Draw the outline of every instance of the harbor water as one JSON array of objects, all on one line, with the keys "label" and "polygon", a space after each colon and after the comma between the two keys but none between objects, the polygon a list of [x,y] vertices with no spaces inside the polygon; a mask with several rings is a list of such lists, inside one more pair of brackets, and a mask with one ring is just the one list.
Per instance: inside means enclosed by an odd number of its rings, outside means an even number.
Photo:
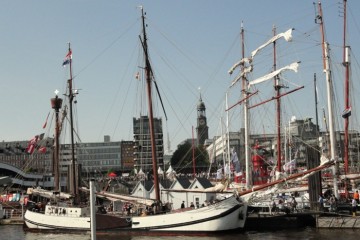
[{"label": "harbor water", "polygon": [[[333,239],[336,240],[341,239],[352,240],[359,239],[360,231],[358,230],[346,229],[348,230],[340,229],[327,229],[305,228],[300,229],[275,231],[256,231],[250,231],[229,233],[201,236],[159,236],[137,235],[127,235],[114,233],[110,235],[97,235],[96,240],[119,240],[117,239],[125,240],[165,240],[169,239],[174,240],[195,240],[199,239],[204,240],[218,240],[239,239],[243,240],[250,239],[275,239],[325,239],[329,240]],[[40,233],[24,232],[22,225],[0,225],[0,239],[23,240],[50,240],[54,239],[59,240],[91,240],[90,233],[86,234],[76,234],[54,233]]]}]

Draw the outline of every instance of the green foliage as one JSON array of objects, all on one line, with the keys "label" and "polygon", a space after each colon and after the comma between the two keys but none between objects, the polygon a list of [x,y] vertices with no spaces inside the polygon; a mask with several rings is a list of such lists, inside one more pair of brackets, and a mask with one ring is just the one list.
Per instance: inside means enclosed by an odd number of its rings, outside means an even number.
[{"label": "green foliage", "polygon": [[[182,144],[178,145],[177,149],[174,153],[170,161],[175,171],[179,173],[179,172],[184,173],[193,173],[193,148],[191,143],[187,141]],[[206,171],[209,167],[209,159],[208,154],[205,148],[201,145],[197,146],[195,146],[194,159],[195,157],[196,172]]]}]

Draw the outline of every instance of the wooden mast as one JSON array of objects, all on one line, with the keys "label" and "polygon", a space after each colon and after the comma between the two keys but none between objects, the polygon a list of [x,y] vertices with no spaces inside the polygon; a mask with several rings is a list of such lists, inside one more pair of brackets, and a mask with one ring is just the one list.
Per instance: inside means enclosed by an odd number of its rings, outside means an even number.
[{"label": "wooden mast", "polygon": [[145,69],[147,89],[148,105],[149,117],[149,121],[150,135],[152,155],[153,171],[154,182],[155,198],[159,203],[160,201],[160,196],[158,176],[157,169],[157,165],[156,146],[155,141],[154,124],[153,119],[152,96],[151,84],[152,80],[152,71],[149,59],[147,41],[146,31],[145,18],[143,7],[141,7],[142,18],[143,36],[142,42],[145,58]]},{"label": "wooden mast", "polygon": [[349,57],[349,46],[347,46],[346,35],[346,6],[347,0],[343,0],[344,14],[343,45],[343,64],[345,68],[345,112],[343,116],[344,118],[344,166],[345,174],[348,174],[349,170],[348,168],[349,156],[349,133],[348,135],[349,127],[349,115],[346,114],[346,111],[348,111],[350,107],[349,98],[349,64],[350,66]]},{"label": "wooden mast", "polygon": [[[281,108],[280,92],[281,88],[279,77],[277,74],[274,78],[274,86],[276,93],[277,98],[276,101],[276,118],[277,138],[277,171],[281,173],[281,159],[282,155],[281,148]],[[274,41],[273,44],[273,71],[276,71],[276,41]],[[276,36],[276,28],[274,25],[273,30],[273,35]]]},{"label": "wooden mast", "polygon": [[57,192],[61,190],[60,187],[60,183],[59,178],[60,180],[59,160],[60,145],[59,142],[60,129],[59,116],[59,109],[61,108],[62,104],[62,99],[58,97],[58,92],[56,89],[55,94],[56,94],[55,98],[52,98],[51,101],[52,108],[55,110],[55,148],[53,154],[53,162],[54,182],[54,191]]},{"label": "wooden mast", "polygon": [[[75,153],[74,140],[74,135],[73,114],[73,103],[74,95],[72,90],[73,88],[72,64],[72,59],[70,56],[69,63],[69,74],[70,78],[68,80],[68,84],[69,96],[68,94],[69,99],[70,119],[70,125],[71,131],[70,129],[71,139],[71,178],[72,176],[71,185],[71,193],[73,194],[74,198],[74,204],[78,204],[78,184],[77,180],[76,163]],[[70,45],[70,43],[68,43],[68,50],[70,54],[72,51]]]}]

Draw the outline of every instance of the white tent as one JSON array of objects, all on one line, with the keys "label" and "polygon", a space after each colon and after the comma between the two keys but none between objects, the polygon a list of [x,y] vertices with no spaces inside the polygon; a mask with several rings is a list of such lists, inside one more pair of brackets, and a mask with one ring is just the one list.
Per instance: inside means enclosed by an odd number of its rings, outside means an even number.
[{"label": "white tent", "polygon": [[164,173],[164,172],[161,168],[160,166],[158,169],[158,173],[159,175],[163,175]]},{"label": "white tent", "polygon": [[145,174],[141,168],[137,174],[138,176],[142,176],[145,175]]},{"label": "white tent", "polygon": [[176,171],[174,171],[172,167],[171,168],[171,164],[166,172],[166,174],[167,178],[172,179],[176,176]]},{"label": "white tent", "polygon": [[170,165],[167,171],[166,172],[167,174],[172,173],[176,173],[173,169],[171,165]]}]

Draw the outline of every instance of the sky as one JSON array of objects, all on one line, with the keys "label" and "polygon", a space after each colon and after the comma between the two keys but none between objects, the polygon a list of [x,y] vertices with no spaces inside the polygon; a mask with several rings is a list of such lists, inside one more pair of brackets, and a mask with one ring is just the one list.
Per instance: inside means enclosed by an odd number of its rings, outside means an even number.
[{"label": "sky", "polygon": [[[141,13],[138,6],[143,6],[146,16],[149,52],[152,66],[168,118],[166,121],[158,99],[154,92],[154,111],[156,116],[162,118],[166,147],[175,150],[177,145],[184,140],[192,137],[192,129],[196,127],[196,107],[201,96],[205,104],[210,138],[225,132],[224,122],[228,119],[229,131],[237,131],[243,126],[242,107],[236,106],[226,115],[225,95],[228,91],[228,107],[240,100],[241,87],[239,83],[229,87],[238,72],[230,76],[228,71],[233,64],[240,60],[242,51],[240,33],[241,25],[244,29],[244,50],[246,56],[273,36],[273,26],[278,34],[293,27],[293,41],[278,40],[276,46],[276,63],[277,69],[296,61],[301,61],[298,72],[288,71],[282,75],[287,91],[300,86],[304,88],[282,98],[282,118],[285,125],[294,115],[298,119],[315,118],[314,73],[317,79],[319,116],[326,107],[326,88],[322,62],[320,27],[314,21],[317,7],[313,0],[255,0],[251,1],[235,0],[218,1],[210,0],[185,0],[179,1],[157,0],[132,1],[118,0],[65,0],[59,1],[37,0],[3,0],[0,10],[1,53],[0,90],[0,106],[1,112],[0,135],[2,141],[16,141],[27,140],[44,131],[51,135],[50,130],[42,128],[48,114],[54,115],[49,102],[57,90],[64,94],[70,68],[61,66],[70,42],[73,54],[72,62],[74,82],[74,88],[78,89],[75,112],[78,135],[82,142],[103,142],[103,135],[109,135],[113,141],[132,140],[132,119],[146,113],[144,86],[134,76],[142,70],[139,37],[141,33]],[[343,6],[336,1],[322,1],[326,38],[330,45],[337,104],[336,117],[344,109],[342,53],[343,39]],[[360,36],[360,20],[357,14],[360,10],[360,1],[348,0],[347,44],[351,46],[352,76],[354,83],[351,87],[354,113],[352,117],[353,128],[360,130],[356,124],[357,114],[355,110],[358,85],[357,76],[359,46],[356,41]],[[275,121],[274,112],[275,106],[273,101],[251,110],[251,133],[255,134],[274,132]],[[273,71],[273,50],[272,46],[261,51],[254,61],[254,71],[247,77],[250,81]],[[258,85],[259,93],[251,99],[252,104],[263,101],[274,95],[273,81]],[[340,120],[337,127],[343,127]],[[323,123],[319,123],[324,130]]]}]

